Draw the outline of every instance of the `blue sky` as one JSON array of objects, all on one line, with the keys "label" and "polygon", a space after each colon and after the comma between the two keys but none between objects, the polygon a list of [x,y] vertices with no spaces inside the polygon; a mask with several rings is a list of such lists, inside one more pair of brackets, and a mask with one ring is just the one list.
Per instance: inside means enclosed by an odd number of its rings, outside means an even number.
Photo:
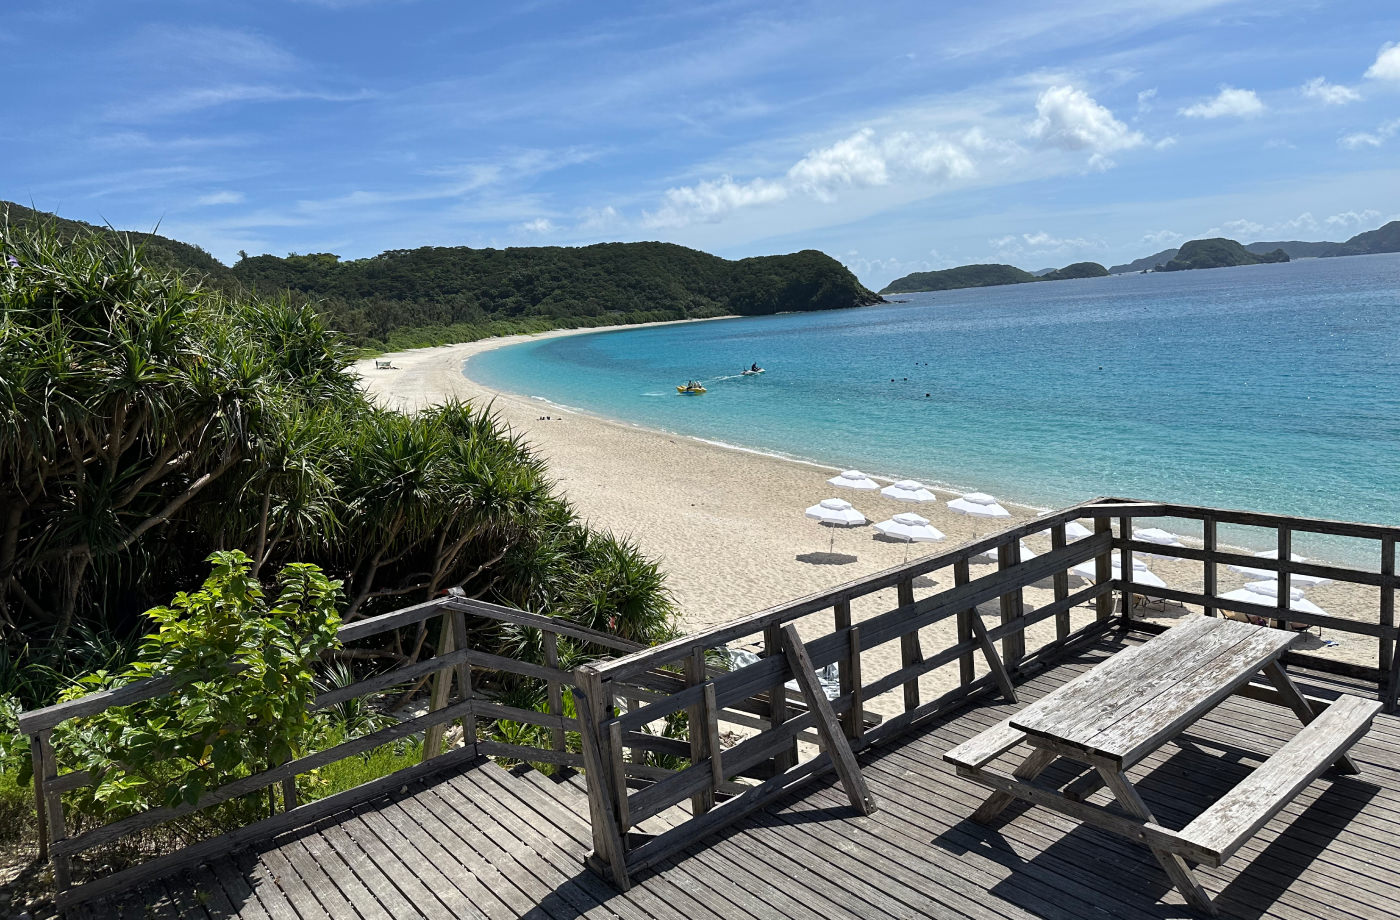
[{"label": "blue sky", "polygon": [[733,257],[818,248],[842,260],[873,288],[909,271],[996,260],[1035,270],[1089,258],[1110,265],[1204,234],[1256,239],[1342,239],[1400,215],[1400,3],[1372,0],[1171,0],[912,2],[465,3],[400,0],[310,0],[281,2],[10,0],[0,24],[7,107],[0,131],[1,197],[87,221],[159,232],[200,245],[228,263],[239,253],[335,252],[349,259],[420,245],[506,246],[662,239]]}]

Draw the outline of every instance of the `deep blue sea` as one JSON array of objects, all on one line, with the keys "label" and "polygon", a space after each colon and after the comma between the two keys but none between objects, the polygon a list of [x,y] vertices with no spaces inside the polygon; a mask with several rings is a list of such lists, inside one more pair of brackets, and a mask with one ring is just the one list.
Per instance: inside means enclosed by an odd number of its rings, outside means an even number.
[{"label": "deep blue sea", "polygon": [[[1102,494],[1400,525],[1400,253],[1199,271],[1126,276],[897,296],[906,303],[838,311],[747,318],[594,333],[521,344],[471,358],[466,373],[487,385],[645,426],[838,466],[992,493],[1003,499],[1054,508]],[[681,397],[673,388],[691,377],[705,382],[707,394]],[[757,378],[737,375],[753,361],[768,371]]]}]

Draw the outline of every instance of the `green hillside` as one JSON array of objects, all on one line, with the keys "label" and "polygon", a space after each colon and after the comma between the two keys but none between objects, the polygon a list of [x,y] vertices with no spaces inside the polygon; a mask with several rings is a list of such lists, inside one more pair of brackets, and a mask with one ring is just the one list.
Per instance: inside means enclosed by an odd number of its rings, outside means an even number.
[{"label": "green hillside", "polygon": [[1096,262],[1078,262],[1039,276],[1039,280],[1044,281],[1068,280],[1072,279],[1104,277],[1110,273],[1104,266]]},{"label": "green hillside", "polygon": [[1390,222],[1377,229],[1357,234],[1345,242],[1338,244],[1336,250],[1329,254],[1337,256],[1400,252],[1400,220]]},{"label": "green hillside", "polygon": [[1039,279],[1033,274],[1013,266],[1002,264],[973,264],[937,271],[913,273],[893,281],[880,291],[881,295],[928,291],[936,291],[1031,282]]},{"label": "green hillside", "polygon": [[1280,248],[1265,254],[1253,254],[1236,241],[1223,238],[1186,241],[1179,249],[1176,257],[1157,267],[1158,271],[1171,271],[1204,269],[1289,261],[1289,255]]},{"label": "green hillside", "polygon": [[245,287],[263,292],[288,290],[316,298],[337,326],[356,341],[389,342],[400,329],[436,330],[451,342],[453,326],[480,329],[502,322],[541,328],[602,325],[631,322],[846,308],[881,302],[837,261],[815,250],[732,261],[669,243],[609,243],[583,247],[548,247],[485,249],[431,247],[391,251],[367,259],[343,261],[333,254],[248,257],[237,262],[231,273]]},{"label": "green hillside", "polygon": [[732,261],[677,245],[661,243],[612,243],[583,247],[533,247],[496,250],[461,247],[427,247],[386,252],[370,258],[346,261],[330,253],[246,256],[230,269],[196,246],[150,233],[129,233],[60,218],[13,204],[0,203],[15,226],[45,223],[66,239],[88,234],[129,237],[143,248],[145,261],[154,267],[185,272],[229,293],[255,292],[265,298],[289,292],[294,300],[313,303],[332,327],[357,346],[376,348],[434,345],[510,333],[740,314],[750,315],[846,308],[883,302],[837,261],[815,250]]}]

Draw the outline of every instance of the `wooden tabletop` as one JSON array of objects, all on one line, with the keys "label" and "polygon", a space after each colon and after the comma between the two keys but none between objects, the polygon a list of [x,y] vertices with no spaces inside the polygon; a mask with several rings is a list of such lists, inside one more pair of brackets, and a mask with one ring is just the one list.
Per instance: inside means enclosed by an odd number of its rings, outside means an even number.
[{"label": "wooden tabletop", "polygon": [[1141,646],[1122,651],[1082,676],[1037,701],[1010,719],[1011,726],[1025,732],[1031,741],[1045,739],[1109,761],[1124,769],[1131,766],[1205,714],[1268,664],[1281,656],[1299,637],[1294,633],[1225,619],[1199,616],[1187,619]]}]

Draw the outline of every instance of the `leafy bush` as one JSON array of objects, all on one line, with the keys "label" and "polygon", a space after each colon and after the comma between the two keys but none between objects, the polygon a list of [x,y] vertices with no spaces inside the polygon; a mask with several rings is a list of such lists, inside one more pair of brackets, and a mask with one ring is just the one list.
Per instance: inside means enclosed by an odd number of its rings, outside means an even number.
[{"label": "leafy bush", "polygon": [[323,651],[336,646],[340,619],[335,606],[341,588],[310,565],[287,565],[278,576],[280,590],[270,606],[258,582],[249,576],[250,559],[239,551],[212,554],[213,570],[200,591],[177,594],[171,606],[148,611],[160,628],[143,642],[138,659],[120,673],[96,672],[64,695],[66,699],[156,676],[172,677],[176,686],[168,693],[145,702],[108,709],[92,717],[64,723],[54,733],[57,758],[67,770],[91,770],[98,780],[73,796],[77,809],[108,821],[151,808],[194,803],[205,791],[303,754],[314,728],[308,705],[314,694],[314,663]]}]

